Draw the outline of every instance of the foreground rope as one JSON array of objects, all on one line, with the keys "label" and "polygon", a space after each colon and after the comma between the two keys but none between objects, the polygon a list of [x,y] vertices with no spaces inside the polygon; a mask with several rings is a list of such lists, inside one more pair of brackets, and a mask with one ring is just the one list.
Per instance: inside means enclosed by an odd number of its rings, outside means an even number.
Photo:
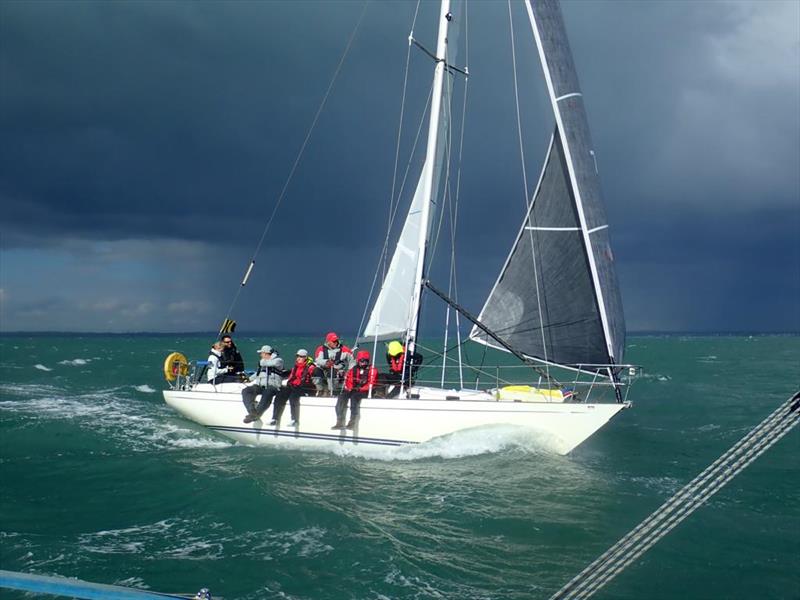
[{"label": "foreground rope", "polygon": [[704,503],[721,488],[779,440],[800,421],[800,392],[797,392],[700,474],[607,551],[588,566],[552,596],[550,600],[584,599],[592,595],[645,552]]}]

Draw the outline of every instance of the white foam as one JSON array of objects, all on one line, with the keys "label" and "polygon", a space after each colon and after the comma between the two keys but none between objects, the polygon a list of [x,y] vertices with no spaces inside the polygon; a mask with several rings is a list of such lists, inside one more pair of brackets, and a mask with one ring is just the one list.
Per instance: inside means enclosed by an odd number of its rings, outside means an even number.
[{"label": "white foam", "polygon": [[715,430],[720,429],[720,425],[714,424],[707,424],[697,428],[697,431],[704,432],[714,431]]},{"label": "white foam", "polygon": [[77,359],[59,361],[58,364],[71,366],[81,366],[85,365],[93,359],[89,359],[75,358]]},{"label": "white foam", "polygon": [[132,401],[125,393],[129,386],[96,390],[90,393],[71,395],[64,390],[53,386],[29,384],[25,385],[0,385],[4,397],[17,397],[9,400],[0,400],[0,410],[23,414],[34,420],[69,420],[76,425],[117,441],[134,451],[177,450],[184,448],[225,448],[235,446],[234,442],[220,440],[213,434],[200,431],[196,428],[176,425],[173,412],[166,405]]},{"label": "white foam", "polygon": [[53,370],[51,369],[53,368],[49,368],[41,364],[35,364],[34,367],[36,369],[48,372]]},{"label": "white foam", "polygon": [[146,384],[142,385],[134,386],[134,390],[144,393],[154,393],[158,390],[153,389],[153,388]]},{"label": "white foam", "polygon": [[716,355],[708,355],[706,356],[702,356],[698,358],[698,362],[708,363],[715,362],[719,359]]},{"label": "white foam", "polygon": [[173,440],[168,440],[168,443],[172,446],[178,448],[190,448],[194,449],[211,448],[225,448],[233,446],[235,442],[229,442],[217,439],[200,439],[194,437],[190,438],[180,438]]},{"label": "white foam", "polygon": [[[208,521],[201,517],[200,521],[183,518],[173,518],[126,528],[85,533],[78,536],[78,544],[83,551],[94,554],[135,554],[158,560],[170,559],[207,560],[234,559],[240,557],[256,557],[261,560],[273,560],[274,556],[294,555],[300,557],[307,557],[331,552],[333,548],[321,540],[327,533],[323,528],[313,527],[291,531],[255,530],[244,532],[234,531],[228,524]],[[207,536],[198,535],[198,531],[210,531]]]},{"label": "white foam", "polygon": [[644,485],[647,488],[653,490],[662,495],[672,495],[677,492],[682,482],[676,478],[664,476],[658,477],[639,477],[632,477],[631,481]]},{"label": "white foam", "polygon": [[[418,444],[395,447],[387,447],[368,445],[358,445],[336,446],[329,449],[332,453],[342,456],[353,456],[388,461],[411,461],[430,458],[454,459],[502,452],[511,449],[528,453],[559,453],[561,449],[561,442],[550,434],[529,428],[510,425],[493,425],[456,432]],[[316,450],[323,449],[317,445]]]}]

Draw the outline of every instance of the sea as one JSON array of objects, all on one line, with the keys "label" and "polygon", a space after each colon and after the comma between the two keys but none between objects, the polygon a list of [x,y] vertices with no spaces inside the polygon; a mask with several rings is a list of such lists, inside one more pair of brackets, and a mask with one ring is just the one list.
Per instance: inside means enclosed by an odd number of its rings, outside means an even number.
[{"label": "sea", "polygon": [[[0,341],[0,569],[192,595],[204,586],[224,600],[288,599],[295,600],[481,600],[546,599],[641,521],[800,388],[800,336],[789,335],[631,335],[625,361],[644,366],[644,374],[631,388],[632,405],[568,456],[557,455],[533,433],[471,430],[413,447],[361,451],[353,448],[311,449],[252,447],[235,443],[182,417],[163,403],[163,360],[173,350],[204,360],[212,336],[163,334],[155,335],[5,334]],[[800,599],[800,427],[793,430],[643,556],[632,563],[595,596],[608,599]],[[236,336],[245,359],[254,363],[258,346],[267,342],[292,354],[297,347],[315,348],[317,339],[266,335]],[[20,592],[0,590],[1,599],[32,598]]]}]

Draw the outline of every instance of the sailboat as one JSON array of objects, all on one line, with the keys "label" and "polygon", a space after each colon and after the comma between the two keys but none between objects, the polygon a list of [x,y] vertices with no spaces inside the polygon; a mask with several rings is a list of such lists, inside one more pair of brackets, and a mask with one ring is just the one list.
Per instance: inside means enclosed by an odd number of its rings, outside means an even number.
[{"label": "sailboat", "polygon": [[165,401],[184,416],[240,442],[253,445],[286,444],[402,446],[421,443],[466,430],[499,426],[518,427],[547,439],[549,447],[562,455],[571,451],[629,405],[628,390],[638,367],[624,364],[625,322],[586,114],[558,0],[523,0],[544,74],[555,123],[542,170],[509,253],[481,311],[476,317],[428,279],[432,212],[444,172],[444,139],[450,123],[442,99],[454,74],[468,75],[453,63],[449,29],[459,22],[454,1],[442,0],[438,15],[438,36],[435,52],[425,50],[434,62],[425,158],[409,209],[365,327],[359,332],[358,343],[377,351],[379,343],[401,339],[410,357],[417,350],[422,294],[433,293],[472,325],[469,341],[516,356],[532,379],[527,385],[502,385],[498,378],[491,387],[435,386],[403,381],[398,398],[364,397],[360,418],[354,429],[331,430],[336,397],[302,397],[300,423],[289,428],[288,418],[269,426],[269,417],[243,424],[242,383],[224,383],[214,386],[199,379],[197,367],[189,369],[183,356],[174,357],[165,367],[171,388],[164,391]]}]

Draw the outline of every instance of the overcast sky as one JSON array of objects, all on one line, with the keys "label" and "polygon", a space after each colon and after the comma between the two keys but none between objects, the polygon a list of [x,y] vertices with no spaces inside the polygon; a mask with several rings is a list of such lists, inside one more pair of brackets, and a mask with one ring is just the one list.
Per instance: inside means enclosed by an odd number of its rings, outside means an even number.
[{"label": "overcast sky", "polygon": [[[1,0],[0,5],[0,312],[3,330],[182,331],[215,329],[225,314],[363,6],[362,2],[63,2]],[[593,135],[629,331],[800,331],[800,2],[563,2],[563,10]],[[354,332],[360,321],[386,229],[407,46],[415,4],[410,2],[369,3],[351,49],[234,312],[241,331]],[[525,199],[516,134],[508,8],[504,2],[469,3],[469,86],[457,238],[459,297],[468,309],[478,312],[501,267],[523,215]],[[535,182],[553,123],[524,8],[513,5],[527,175]],[[412,51],[400,163],[405,166],[430,84],[433,62],[419,51]],[[414,34],[427,47],[435,48],[435,4],[423,3]]]}]

